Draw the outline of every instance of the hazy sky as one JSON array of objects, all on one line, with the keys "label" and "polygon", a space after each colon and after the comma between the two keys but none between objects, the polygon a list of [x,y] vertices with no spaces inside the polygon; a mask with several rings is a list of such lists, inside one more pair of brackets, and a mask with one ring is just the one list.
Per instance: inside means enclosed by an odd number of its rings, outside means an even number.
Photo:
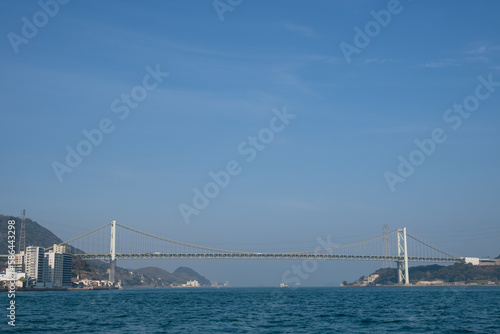
[{"label": "hazy sky", "polygon": [[[318,236],[342,243],[381,234],[383,225],[406,228],[462,256],[497,256],[500,252],[500,179],[498,171],[500,166],[500,4],[496,1],[226,1],[70,1],[0,1],[0,71],[2,143],[0,150],[2,158],[0,214],[18,215],[25,208],[28,216],[66,240],[114,220],[129,226],[177,240],[237,250],[240,245],[266,250],[315,249]],[[228,280],[235,285],[278,285],[283,272],[299,261],[211,261],[179,261],[119,262],[120,266],[156,265],[171,270],[186,264],[213,280]],[[380,263],[346,262],[323,262],[302,285],[319,285],[353,279],[380,267]],[[219,186],[214,187],[212,172],[219,175]],[[193,188],[211,197],[203,201]]]}]

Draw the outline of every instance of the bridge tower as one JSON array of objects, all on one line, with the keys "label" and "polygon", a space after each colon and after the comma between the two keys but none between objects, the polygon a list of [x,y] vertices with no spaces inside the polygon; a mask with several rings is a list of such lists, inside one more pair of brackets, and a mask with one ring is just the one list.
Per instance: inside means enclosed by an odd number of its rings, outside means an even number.
[{"label": "bridge tower", "polygon": [[[390,253],[388,229],[388,224],[384,224],[383,226],[384,238],[383,236],[384,250],[384,256],[389,257]],[[386,268],[390,268],[391,266],[391,262],[387,260],[383,262],[383,267]]]},{"label": "bridge tower", "polygon": [[398,284],[404,284],[408,285],[409,283],[408,263],[407,244],[407,240],[406,227],[401,229],[397,229],[398,249],[398,257],[403,257],[403,260],[399,259],[397,262],[398,280]]},{"label": "bridge tower", "polygon": [[116,220],[111,221],[111,230],[110,249],[110,253],[111,257],[110,261],[109,280],[110,281],[114,283],[115,281],[116,261],[116,252],[115,248],[116,242]]}]

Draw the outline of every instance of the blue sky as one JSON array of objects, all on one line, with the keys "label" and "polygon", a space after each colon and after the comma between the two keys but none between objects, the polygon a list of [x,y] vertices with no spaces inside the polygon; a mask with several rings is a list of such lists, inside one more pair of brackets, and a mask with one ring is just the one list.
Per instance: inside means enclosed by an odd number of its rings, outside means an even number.
[{"label": "blue sky", "polygon": [[[244,1],[219,16],[211,1],[186,1],[73,1],[60,5],[56,13],[39,24],[37,34],[17,44],[12,42],[12,33],[22,38],[24,21],[43,20],[41,5],[34,1],[0,1],[0,57],[1,121],[3,126],[0,213],[16,215],[24,208],[29,216],[65,240],[114,220],[167,238],[237,249],[238,244],[290,249],[290,245],[314,249],[317,236],[343,242],[380,234],[384,223],[392,228],[404,227],[463,256],[495,256],[499,254],[500,124],[500,86],[490,93],[456,130],[442,118],[448,109],[474,95],[480,77],[500,82],[499,4],[494,1],[401,1],[398,5],[388,1]],[[212,280],[228,280],[236,285],[276,285],[292,261],[217,262],[148,262],[172,271],[179,264],[189,265]],[[208,173],[221,171],[234,159],[242,169],[209,205],[186,222],[178,208],[181,203],[192,206],[193,188],[201,189],[211,180]],[[414,141],[428,139],[435,128],[443,129],[446,137],[414,172],[391,190],[383,173],[397,173],[400,155],[406,159],[417,147]],[[81,163],[59,180],[52,166],[55,161],[64,165],[68,146],[74,149],[85,138],[81,131],[95,129],[103,119],[109,119],[114,127]],[[381,265],[377,263],[324,263],[304,285],[318,285],[355,279]],[[169,73],[123,120],[112,110],[111,103],[143,83],[148,67]],[[282,109],[295,116],[249,163],[238,150],[238,145],[261,132]],[[386,27],[381,27],[348,63],[339,45],[345,43],[355,46],[355,26],[365,31],[366,24],[375,19],[369,12],[385,10],[397,6]],[[118,264],[131,267],[139,265],[134,262]]]}]

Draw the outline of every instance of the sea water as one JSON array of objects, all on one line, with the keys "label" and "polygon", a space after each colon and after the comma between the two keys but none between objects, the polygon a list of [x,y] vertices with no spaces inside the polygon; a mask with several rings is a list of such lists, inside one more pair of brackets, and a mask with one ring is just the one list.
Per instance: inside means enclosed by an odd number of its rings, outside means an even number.
[{"label": "sea water", "polygon": [[[45,333],[500,333],[500,287],[376,287],[370,288],[235,288],[136,289],[89,291],[22,292],[16,293],[16,327],[7,325],[8,318],[4,315],[0,328],[0,332]],[[8,306],[8,299],[5,294],[4,306]]]}]

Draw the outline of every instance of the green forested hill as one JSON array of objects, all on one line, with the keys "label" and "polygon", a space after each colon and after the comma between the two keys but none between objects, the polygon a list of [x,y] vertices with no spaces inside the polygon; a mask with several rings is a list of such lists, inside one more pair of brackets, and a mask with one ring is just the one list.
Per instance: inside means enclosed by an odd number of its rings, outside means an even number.
[{"label": "green forested hill", "polygon": [[[26,229],[26,246],[32,246],[49,247],[56,243],[64,242],[50,231],[28,218],[25,219]],[[19,236],[21,228],[21,218],[10,216],[0,215],[0,254],[7,254],[8,252],[7,234],[8,228],[8,220],[16,220],[16,246],[19,245]]]},{"label": "green forested hill", "polygon": [[[430,281],[442,279],[446,282],[465,282],[467,283],[481,281],[487,281],[500,282],[500,266],[475,266],[471,264],[459,263],[448,266],[436,265],[417,266],[409,268],[409,276],[412,283],[419,281]],[[397,270],[394,268],[382,268],[373,273],[380,276],[375,280],[374,284],[384,284],[384,285],[397,283]]]},{"label": "green forested hill", "polygon": [[186,267],[178,267],[173,273],[173,274],[186,279],[186,280],[190,280],[195,279],[199,282],[200,285],[204,285],[208,286],[210,285],[210,281],[206,278],[190,268]]}]

